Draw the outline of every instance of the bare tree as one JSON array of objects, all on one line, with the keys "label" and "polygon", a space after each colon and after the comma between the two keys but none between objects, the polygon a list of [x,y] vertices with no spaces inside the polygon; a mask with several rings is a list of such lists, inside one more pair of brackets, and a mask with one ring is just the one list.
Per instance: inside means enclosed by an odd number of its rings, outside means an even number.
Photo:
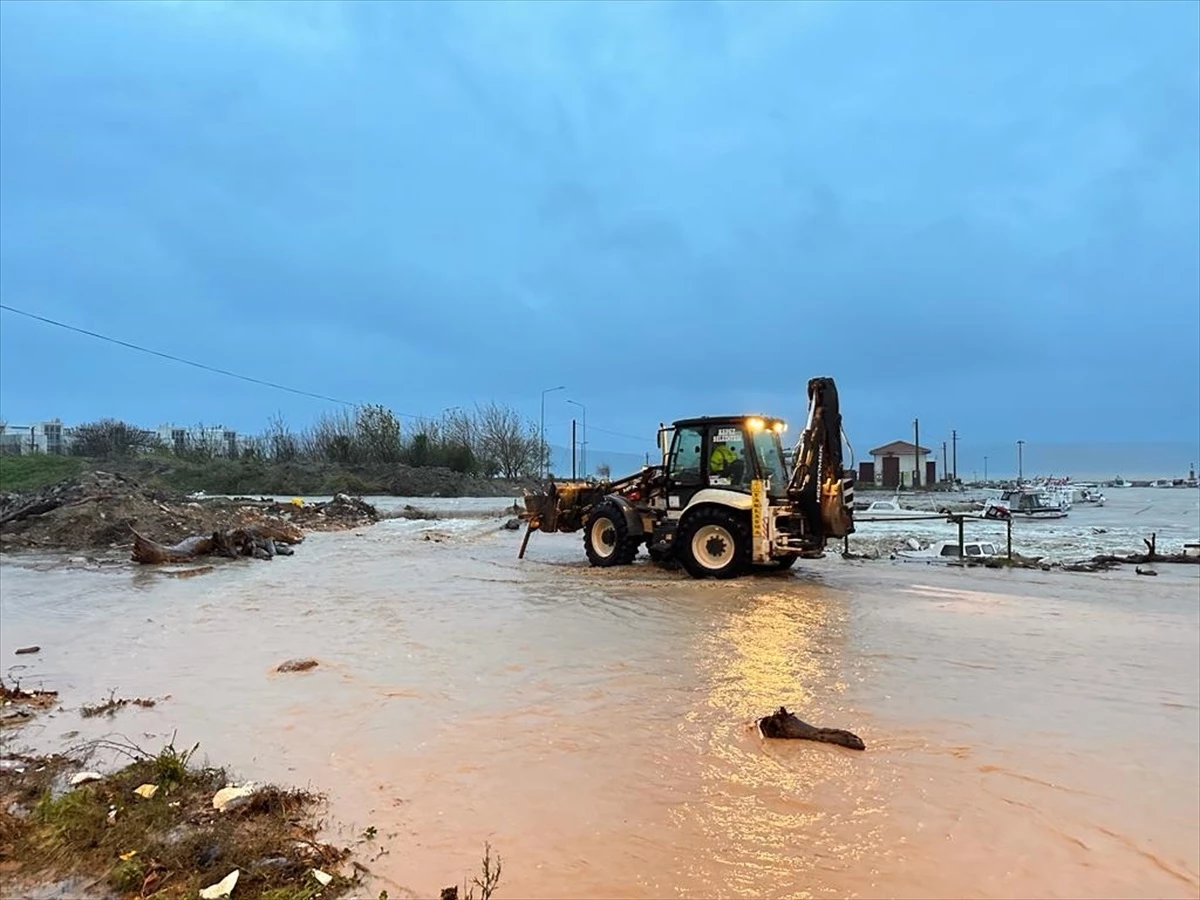
[{"label": "bare tree", "polygon": [[104,419],[77,426],[72,431],[70,453],[78,456],[103,458],[129,457],[141,452],[161,448],[161,443],[155,434],[122,421],[111,419]]},{"label": "bare tree", "polygon": [[486,406],[477,407],[476,416],[477,440],[480,457],[491,462],[498,473],[509,479],[524,477],[537,471],[540,441],[533,423],[522,421],[520,415],[513,409],[491,403]]},{"label": "bare tree", "polygon": [[294,434],[290,431],[282,414],[277,414],[269,420],[267,431],[264,437],[269,454],[276,461],[290,462],[296,460],[300,454],[299,442]]},{"label": "bare tree", "polygon": [[306,435],[304,451],[314,458],[341,464],[349,464],[361,461],[362,451],[358,437],[358,430],[355,417],[347,411],[341,411],[337,413],[322,415]]},{"label": "bare tree", "polygon": [[605,463],[600,463],[596,468],[596,473],[599,478],[604,479],[608,479],[611,474],[611,468],[609,464]]}]

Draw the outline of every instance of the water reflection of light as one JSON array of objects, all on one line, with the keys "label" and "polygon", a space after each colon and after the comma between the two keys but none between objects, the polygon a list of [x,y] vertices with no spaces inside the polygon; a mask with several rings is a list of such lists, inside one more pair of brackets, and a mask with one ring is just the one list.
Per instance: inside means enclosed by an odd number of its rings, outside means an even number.
[{"label": "water reflection of light", "polygon": [[736,717],[755,717],[783,705],[802,705],[808,701],[814,688],[824,689],[833,655],[843,641],[840,607],[827,589],[806,586],[802,589],[778,590],[761,593],[743,609],[730,615],[724,627],[710,638],[708,652],[700,658],[712,665],[710,704]]},{"label": "water reflection of light", "polygon": [[842,873],[876,843],[876,780],[850,752],[805,742],[763,742],[751,725],[753,719],[784,705],[801,715],[824,721],[825,711],[835,709],[845,686],[841,679],[847,626],[845,610],[836,593],[820,586],[797,582],[757,593],[726,616],[718,628],[704,637],[697,658],[708,687],[706,722],[690,731],[700,763],[700,788],[695,802],[681,804],[675,811],[675,824],[701,834],[709,853],[686,862],[681,873],[687,883],[721,884],[724,895],[753,896],[770,884],[772,896],[818,896],[832,890]]}]

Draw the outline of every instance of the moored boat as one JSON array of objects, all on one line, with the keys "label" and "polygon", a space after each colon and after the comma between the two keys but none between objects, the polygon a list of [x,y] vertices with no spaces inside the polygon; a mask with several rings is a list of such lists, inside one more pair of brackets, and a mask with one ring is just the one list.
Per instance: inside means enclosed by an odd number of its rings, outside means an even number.
[{"label": "moored boat", "polygon": [[984,518],[995,519],[1015,518],[1041,520],[1059,519],[1068,516],[1067,510],[1058,502],[1042,490],[1004,490],[999,498],[989,498],[985,503],[983,511]]},{"label": "moored boat", "polygon": [[935,510],[923,510],[909,509],[902,506],[898,496],[888,500],[877,500],[872,502],[864,509],[856,511],[855,520],[859,522],[867,522],[879,520],[896,519],[945,518]]}]

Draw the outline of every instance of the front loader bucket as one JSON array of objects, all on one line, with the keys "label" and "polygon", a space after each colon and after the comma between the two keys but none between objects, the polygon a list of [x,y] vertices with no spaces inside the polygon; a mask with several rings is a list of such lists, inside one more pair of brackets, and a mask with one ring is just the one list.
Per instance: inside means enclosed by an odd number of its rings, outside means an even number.
[{"label": "front loader bucket", "polygon": [[526,492],[524,499],[526,511],[520,517],[528,521],[530,530],[536,529],[551,533],[556,530],[557,512],[557,498],[553,483],[546,491],[535,493]]},{"label": "front loader bucket", "polygon": [[523,499],[527,511],[520,516],[529,522],[529,528],[549,533],[577,531],[583,527],[583,516],[586,510],[605,496],[604,487],[583,481],[550,482],[545,491],[534,493],[526,493]]}]

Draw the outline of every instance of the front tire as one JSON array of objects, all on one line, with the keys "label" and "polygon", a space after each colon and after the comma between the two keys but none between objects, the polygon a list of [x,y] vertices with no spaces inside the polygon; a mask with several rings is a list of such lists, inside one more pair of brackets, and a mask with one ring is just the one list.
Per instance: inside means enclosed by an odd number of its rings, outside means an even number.
[{"label": "front tire", "polygon": [[599,567],[608,567],[631,564],[637,554],[640,540],[631,535],[623,512],[617,504],[611,501],[603,501],[595,506],[587,515],[584,527],[584,542],[585,552],[591,565]]},{"label": "front tire", "polygon": [[746,570],[750,562],[750,540],[745,516],[720,507],[703,507],[690,514],[683,526],[676,543],[677,552],[681,563],[692,577],[726,579],[738,576]]}]

